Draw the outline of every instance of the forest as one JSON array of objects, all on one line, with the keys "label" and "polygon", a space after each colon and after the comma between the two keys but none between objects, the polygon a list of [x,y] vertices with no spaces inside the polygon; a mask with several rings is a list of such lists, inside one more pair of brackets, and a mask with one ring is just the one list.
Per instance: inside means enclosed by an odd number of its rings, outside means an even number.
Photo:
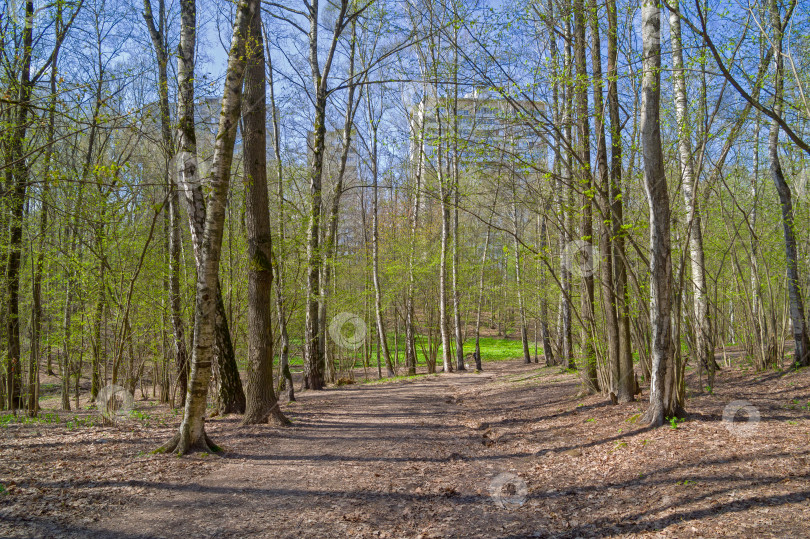
[{"label": "forest", "polygon": [[810,530],[810,326],[805,303],[810,287],[810,3],[797,0],[528,0],[4,0],[0,19],[0,537],[802,537]]}]

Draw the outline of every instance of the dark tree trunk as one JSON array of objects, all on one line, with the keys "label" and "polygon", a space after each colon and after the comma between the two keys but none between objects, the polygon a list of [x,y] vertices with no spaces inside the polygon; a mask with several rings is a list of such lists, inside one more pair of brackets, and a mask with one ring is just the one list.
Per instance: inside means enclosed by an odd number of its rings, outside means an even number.
[{"label": "dark tree trunk", "polygon": [[22,248],[23,219],[29,170],[24,148],[27,133],[28,117],[32,87],[31,74],[31,60],[33,41],[34,6],[33,0],[27,0],[25,6],[25,19],[22,40],[22,61],[14,126],[9,149],[12,182],[9,186],[9,227],[8,256],[6,266],[7,308],[5,317],[7,338],[7,396],[9,408],[13,410],[24,407],[22,391],[22,372],[19,313],[20,279]]},{"label": "dark tree trunk", "polygon": [[273,290],[272,255],[272,245],[266,163],[266,104],[264,52],[260,10],[253,14],[248,38],[245,46],[248,65],[245,74],[243,109],[246,212],[245,219],[247,232],[248,254],[248,345],[246,408],[242,424],[252,424],[265,423],[272,418],[275,423],[285,425],[291,423],[280,411],[273,384],[272,294]]},{"label": "dark tree trunk", "polygon": [[[174,144],[171,133],[171,122],[168,89],[168,77],[167,70],[169,55],[168,42],[166,34],[166,13],[164,0],[159,0],[158,21],[156,25],[152,12],[151,0],[144,0],[144,15],[158,63],[159,102],[161,117],[161,128],[163,149],[166,162],[166,187],[169,192],[168,204],[169,208],[168,239],[169,264],[168,293],[173,334],[173,346],[178,390],[180,397],[180,406],[184,406],[188,385],[188,353],[186,345],[185,326],[182,315],[180,284],[181,255],[180,204],[178,192],[173,177],[176,172],[170,163],[175,153]],[[193,48],[194,34],[185,30],[181,35],[181,51],[185,48]],[[186,98],[190,89],[193,100],[193,86],[189,89],[189,80],[184,76],[180,83],[185,94],[180,94]],[[188,127],[188,113],[193,114],[193,103],[189,105],[181,103],[179,109],[184,109],[186,126]],[[193,74],[193,64],[185,65],[186,57],[181,54],[179,61],[184,63],[186,76]],[[193,131],[193,120],[190,127]],[[190,15],[184,12],[184,17]]]},{"label": "dark tree trunk", "polygon": [[615,0],[609,0],[607,8],[608,26],[607,85],[607,104],[610,118],[611,140],[611,159],[610,182],[611,218],[613,226],[612,250],[615,294],[619,343],[619,367],[620,375],[617,398],[619,402],[628,402],[633,400],[636,391],[632,353],[631,330],[629,314],[629,292],[624,244],[623,213],[623,206],[621,186],[622,166],[621,120],[619,115],[618,76],[617,58],[618,54],[618,39],[617,8]]},{"label": "dark tree trunk", "polygon": [[601,43],[599,31],[598,8],[596,0],[589,0],[592,45],[593,97],[597,144],[597,159],[598,181],[597,185],[599,217],[599,279],[608,345],[608,360],[610,368],[610,391],[616,401],[626,402],[632,399],[632,390],[627,396],[624,381],[632,378],[632,373],[623,373],[619,353],[620,343],[613,272],[612,238],[613,234],[610,193],[611,179],[608,170],[608,162],[606,142],[604,101],[601,56]]},{"label": "dark tree trunk", "polygon": [[276,305],[280,336],[280,345],[279,358],[281,370],[281,379],[279,385],[279,391],[286,389],[289,403],[296,401],[292,377],[289,367],[289,337],[287,327],[287,321],[283,295],[284,291],[284,251],[286,239],[284,216],[284,200],[283,167],[281,159],[279,118],[275,100],[273,68],[269,47],[269,43],[265,39],[265,45],[268,49],[266,56],[271,107],[273,134],[273,141],[277,180],[278,228],[279,247],[277,247],[277,256],[272,258],[275,262],[275,275]]},{"label": "dark tree trunk", "polygon": [[641,118],[641,137],[644,166],[644,179],[650,214],[650,282],[651,296],[650,319],[652,327],[652,363],[650,405],[644,416],[644,420],[653,426],[661,426],[667,418],[681,415],[683,411],[676,385],[677,381],[673,350],[671,315],[671,297],[672,275],[670,240],[670,210],[660,132],[660,80],[661,60],[660,29],[660,8],[649,2],[642,7],[643,67]]},{"label": "dark tree trunk", "polygon": [[240,414],[245,413],[246,399],[231,339],[227,317],[221,291],[221,286],[218,279],[217,286],[215,340],[217,353],[216,357],[219,377],[219,411],[223,414],[235,413]]},{"label": "dark tree trunk", "polygon": [[[779,123],[774,119],[771,124],[769,140],[770,174],[776,188],[780,202],[785,243],[785,252],[787,263],[787,282],[791,319],[795,344],[794,359],[794,367],[810,366],[810,342],[804,308],[799,271],[791,190],[784,177],[778,152]],[[788,21],[783,22],[776,0],[771,0],[769,4],[771,27],[775,34],[773,42],[775,67],[774,84],[774,112],[781,117],[782,111],[782,98],[784,91],[783,64],[783,29]]]},{"label": "dark tree trunk", "polygon": [[[580,222],[580,238],[589,244],[593,244],[592,209],[591,191],[592,177],[590,162],[590,132],[588,106],[587,83],[588,76],[586,63],[585,14],[584,0],[574,0],[574,49],[577,79],[575,85],[577,112],[579,163],[578,188],[583,192],[580,198],[581,211]],[[582,271],[581,317],[582,321],[581,344],[581,378],[584,390],[590,394],[599,391],[596,367],[596,360],[593,342],[594,321],[594,286],[593,271]]]}]

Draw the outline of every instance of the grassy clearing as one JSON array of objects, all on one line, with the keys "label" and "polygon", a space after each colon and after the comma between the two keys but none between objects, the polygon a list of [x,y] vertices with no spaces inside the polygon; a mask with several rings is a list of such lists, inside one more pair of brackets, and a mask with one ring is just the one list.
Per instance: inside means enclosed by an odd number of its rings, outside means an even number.
[{"label": "grassy clearing", "polygon": [[422,374],[410,375],[402,375],[377,379],[362,379],[357,382],[361,384],[370,385],[381,384],[405,381],[411,381],[421,379],[428,377],[434,377],[439,375],[439,373],[428,374],[424,373]]},{"label": "grassy clearing", "polygon": [[[519,359],[523,357],[522,344],[520,340],[486,337],[480,339],[481,358],[483,362],[500,361]],[[400,335],[398,340],[399,350],[395,350],[393,333],[388,338],[389,350],[392,359],[396,364],[403,365],[405,361],[405,335]],[[417,364],[423,366],[427,364],[423,348],[427,350],[427,339],[423,336],[417,336]],[[343,352],[356,357],[355,365],[358,369],[362,367],[362,348],[355,351]],[[475,348],[475,339],[471,338],[464,342],[464,349],[465,355],[472,353]],[[289,360],[291,367],[303,367],[303,357],[291,355]],[[376,367],[377,344],[371,346],[371,350],[369,368]],[[442,348],[440,344],[437,355],[437,364],[441,364]],[[278,357],[275,357],[275,365],[278,366]],[[533,352],[533,347],[529,349]]]},{"label": "grassy clearing", "polygon": [[[483,362],[494,361],[503,361],[523,358],[522,342],[520,340],[506,339],[488,337],[480,339],[479,344],[481,351],[481,357]],[[469,339],[464,343],[465,353],[475,351],[475,339]],[[529,351],[534,351],[531,347]]]}]

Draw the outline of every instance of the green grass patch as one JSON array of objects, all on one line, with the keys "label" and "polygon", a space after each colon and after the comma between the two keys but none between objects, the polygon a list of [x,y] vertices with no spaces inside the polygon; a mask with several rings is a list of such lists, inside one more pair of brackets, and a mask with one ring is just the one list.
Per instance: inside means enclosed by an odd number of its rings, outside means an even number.
[{"label": "green grass patch", "polygon": [[438,373],[434,373],[430,374],[402,375],[392,377],[388,377],[377,379],[363,379],[358,382],[361,384],[369,385],[391,383],[395,382],[411,380],[416,380],[422,378],[429,377],[438,376]]},{"label": "green grass patch", "polygon": [[59,416],[55,413],[46,412],[38,415],[37,417],[30,417],[22,413],[19,414],[7,413],[0,415],[0,427],[7,427],[11,424],[42,424],[59,423]]},{"label": "green grass patch", "polygon": [[[506,339],[487,337],[479,340],[482,361],[486,362],[493,361],[503,361],[523,358],[523,349],[521,340]],[[475,338],[467,340],[464,344],[465,353],[474,352],[475,348]],[[438,353],[441,358],[441,346]]]},{"label": "green grass patch", "polygon": [[[515,360],[523,357],[522,344],[521,340],[488,337],[479,339],[482,362]],[[392,361],[402,368],[405,364],[405,334],[400,334],[398,340],[398,352],[395,348],[393,332],[388,337],[389,349]],[[428,349],[426,336],[420,335],[416,337],[417,361],[417,367],[424,367],[427,363],[424,351]],[[355,351],[344,351],[340,354],[345,358],[355,358],[354,368],[363,369],[363,351],[362,347]],[[377,347],[375,342],[371,347],[371,351],[367,368],[376,368],[377,363],[376,354]],[[303,357],[290,355],[289,363],[292,368],[303,368]],[[475,351],[475,338],[470,338],[464,344],[465,357]],[[442,348],[439,344],[437,355],[437,366],[441,366]],[[274,357],[274,364],[278,366],[279,357]],[[466,362],[473,364],[472,358],[467,357]],[[453,349],[454,363],[455,361],[455,349]],[[372,338],[370,334],[366,338]]]}]

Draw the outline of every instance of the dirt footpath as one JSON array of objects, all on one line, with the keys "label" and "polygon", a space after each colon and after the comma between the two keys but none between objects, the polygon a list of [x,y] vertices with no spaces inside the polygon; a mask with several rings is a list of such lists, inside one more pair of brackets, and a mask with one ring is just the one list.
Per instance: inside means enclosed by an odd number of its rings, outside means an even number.
[{"label": "dirt footpath", "polygon": [[[226,448],[225,457],[143,455],[143,451],[170,434],[177,420],[131,432],[85,433],[91,442],[55,458],[52,448],[39,448],[39,456],[74,465],[55,480],[67,498],[91,500],[57,515],[46,506],[32,516],[21,507],[38,507],[31,497],[55,487],[32,472],[15,468],[15,488],[0,500],[0,535],[100,537],[594,537],[598,536],[749,537],[810,537],[810,422],[808,418],[810,375],[806,372],[784,376],[772,373],[754,374],[726,368],[719,376],[716,394],[695,396],[688,401],[689,420],[652,431],[636,424],[643,403],[611,406],[601,396],[577,399],[577,378],[556,369],[505,361],[485,364],[486,372],[429,376],[394,383],[359,385],[302,394],[298,403],[283,406],[294,425],[288,428],[239,427],[237,416],[210,420],[207,429],[213,440]],[[761,418],[752,428],[722,422],[723,409],[740,398],[751,402]],[[32,444],[20,434],[10,454],[12,463]],[[77,468],[104,461],[99,455],[110,445],[116,447],[94,474]],[[15,509],[11,497],[16,495],[21,505]],[[111,440],[98,444],[99,435]]]}]

